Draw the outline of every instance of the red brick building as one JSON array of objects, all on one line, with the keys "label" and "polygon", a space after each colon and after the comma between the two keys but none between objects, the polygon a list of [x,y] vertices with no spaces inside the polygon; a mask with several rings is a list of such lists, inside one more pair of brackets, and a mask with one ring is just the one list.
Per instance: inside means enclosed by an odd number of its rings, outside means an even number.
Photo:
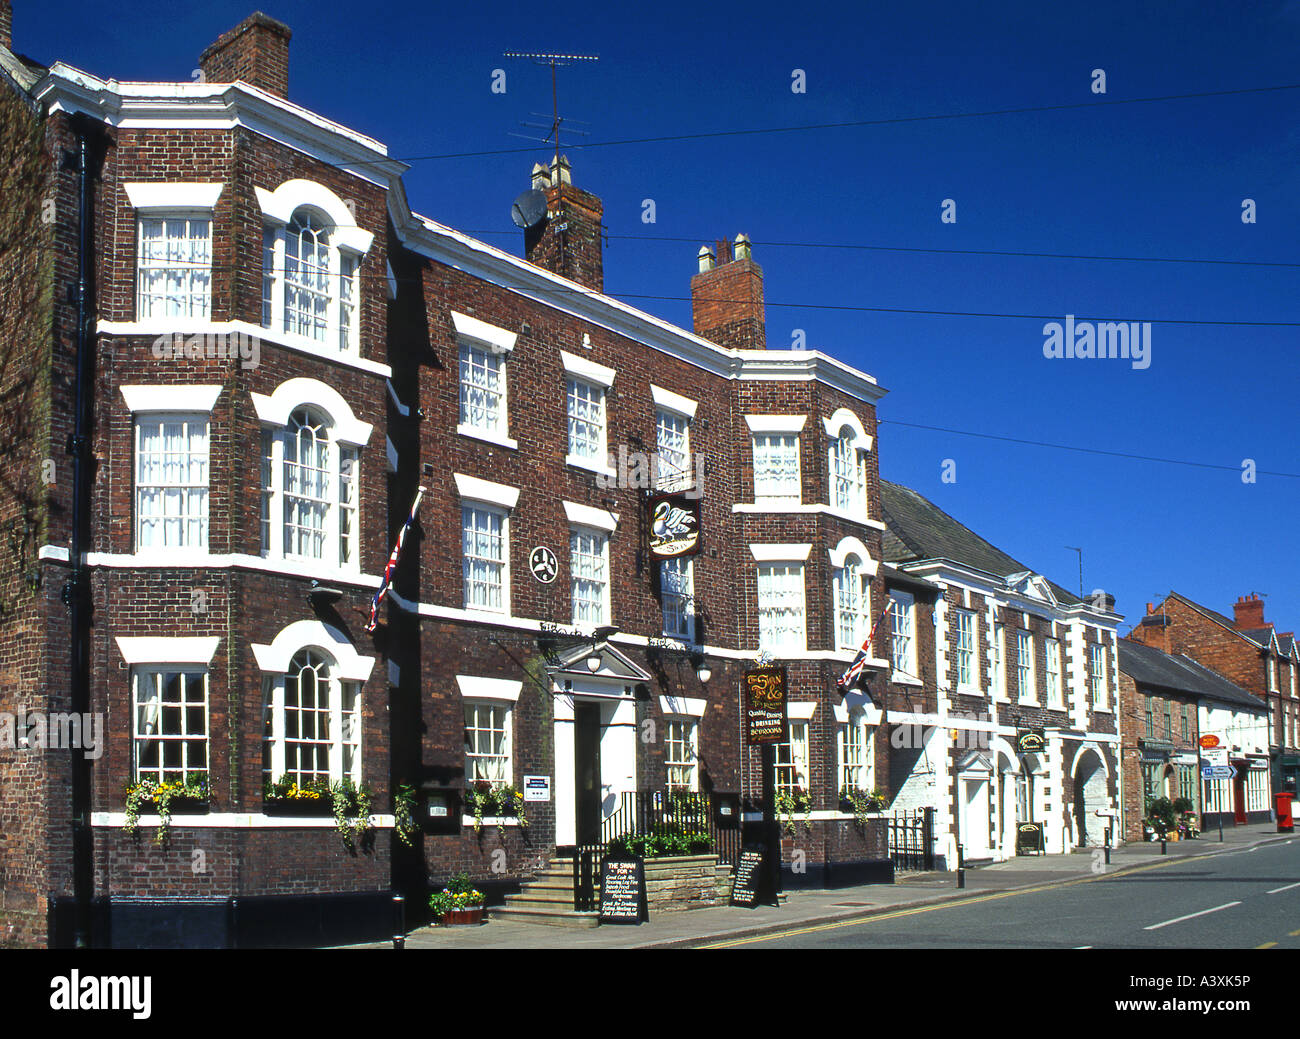
[{"label": "red brick building", "polygon": [[1292,632],[1280,633],[1264,617],[1264,602],[1255,594],[1237,599],[1231,619],[1189,599],[1173,591],[1161,603],[1155,604],[1127,637],[1170,652],[1184,654],[1266,702],[1270,766],[1267,775],[1258,775],[1258,768],[1237,779],[1245,785],[1241,799],[1254,805],[1267,801],[1267,809],[1251,808],[1250,812],[1272,811],[1271,794],[1289,789],[1294,792],[1300,779],[1300,655]]},{"label": "red brick building", "polygon": [[[1149,799],[1187,800],[1200,828],[1260,818],[1258,795],[1253,811],[1246,794],[1247,780],[1235,785],[1240,796],[1234,798],[1224,780],[1202,780],[1202,765],[1216,763],[1217,755],[1247,776],[1267,766],[1266,709],[1264,702],[1185,655],[1167,653],[1156,646],[1126,638],[1119,641],[1121,725],[1121,778],[1123,786],[1123,839],[1140,842],[1155,833],[1145,824]],[[1214,736],[1216,752],[1203,751],[1199,742],[1204,731]]]},{"label": "red brick building", "polygon": [[[825,882],[828,862],[859,870],[888,866],[882,827],[861,825],[840,795],[890,789],[881,709],[870,695],[833,691],[884,601],[874,379],[821,352],[765,350],[762,275],[744,235],[699,255],[690,332],[603,295],[599,199],[574,185],[565,160],[531,172],[548,214],[525,232],[523,260],[412,212],[384,145],[288,101],[289,28],[256,14],[204,50],[196,83],[121,83],[15,56],[8,0],[0,0],[4,283],[0,511],[13,550],[0,567],[0,917],[10,942],[132,945],[336,941],[388,933],[392,892],[418,897],[459,869],[506,891],[566,847],[592,842],[628,799],[684,791],[757,798],[760,757],[740,739],[740,681],[762,650],[789,671],[789,739],[777,750],[776,786],[791,807],[785,858],[793,882]],[[389,552],[420,485],[425,493],[376,631],[365,629]],[[477,826],[467,787],[508,805],[497,821]],[[419,831],[399,837],[410,787]],[[512,795],[531,783],[543,799],[521,804]],[[887,632],[869,673],[886,668]],[[158,806],[177,799],[165,835]],[[305,796],[331,784],[344,795]]]}]

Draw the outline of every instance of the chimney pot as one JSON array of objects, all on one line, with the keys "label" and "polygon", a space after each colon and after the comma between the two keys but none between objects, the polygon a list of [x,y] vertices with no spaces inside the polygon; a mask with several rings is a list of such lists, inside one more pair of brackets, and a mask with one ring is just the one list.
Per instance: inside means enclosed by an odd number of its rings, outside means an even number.
[{"label": "chimney pot", "polygon": [[742,233],[737,235],[735,242],[735,252],[734,254],[736,259],[751,259],[751,255],[752,249],[749,237]]},{"label": "chimney pot", "polygon": [[544,190],[550,186],[550,176],[547,167],[539,163],[535,163],[531,173],[531,181],[533,190]]},{"label": "chimney pot", "polygon": [[570,163],[566,156],[560,156],[558,162],[558,174],[557,171],[557,163],[553,160],[551,165],[552,175],[552,184],[560,183],[568,185],[572,183]]},{"label": "chimney pot", "polygon": [[698,269],[701,274],[713,269],[715,265],[715,254],[706,246],[701,246],[698,255]]},{"label": "chimney pot", "polygon": [[292,33],[288,26],[261,12],[256,12],[232,29],[223,34],[200,55],[199,62],[205,81],[219,83],[242,81],[282,98],[288,98],[288,72],[289,44]]},{"label": "chimney pot", "polygon": [[1250,597],[1240,597],[1234,605],[1234,627],[1238,630],[1247,630],[1265,627],[1264,614],[1264,604],[1255,593],[1251,593]]}]

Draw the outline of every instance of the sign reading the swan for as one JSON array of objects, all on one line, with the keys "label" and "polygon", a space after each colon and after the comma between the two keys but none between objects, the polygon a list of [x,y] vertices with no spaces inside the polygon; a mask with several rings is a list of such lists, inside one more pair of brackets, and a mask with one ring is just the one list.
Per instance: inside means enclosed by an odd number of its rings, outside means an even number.
[{"label": "sign reading the swan for", "polygon": [[782,742],[786,737],[787,674],[783,667],[762,667],[747,671],[744,677],[746,734],[747,742],[751,745]]},{"label": "sign reading the swan for", "polygon": [[683,494],[658,493],[650,496],[648,500],[650,519],[650,550],[653,555],[660,558],[671,558],[698,554],[700,550],[700,501]]}]

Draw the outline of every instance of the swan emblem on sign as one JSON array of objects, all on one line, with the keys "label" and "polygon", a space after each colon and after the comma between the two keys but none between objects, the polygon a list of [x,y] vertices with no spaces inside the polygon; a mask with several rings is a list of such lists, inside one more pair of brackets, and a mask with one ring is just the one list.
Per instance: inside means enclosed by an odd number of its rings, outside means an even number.
[{"label": "swan emblem on sign", "polygon": [[652,528],[655,537],[664,540],[686,536],[692,532],[687,528],[696,523],[696,518],[687,510],[671,505],[667,502],[661,502],[656,508],[653,515]]}]

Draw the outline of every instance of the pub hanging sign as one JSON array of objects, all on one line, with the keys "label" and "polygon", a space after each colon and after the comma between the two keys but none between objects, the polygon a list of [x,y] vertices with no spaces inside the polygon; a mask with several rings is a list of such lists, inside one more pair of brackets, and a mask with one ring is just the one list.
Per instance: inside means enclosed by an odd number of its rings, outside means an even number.
[{"label": "pub hanging sign", "polygon": [[1046,745],[1044,728],[1034,728],[1018,729],[1016,739],[1016,751],[1021,754],[1042,753]]},{"label": "pub hanging sign", "polygon": [[648,503],[650,530],[650,551],[657,558],[672,558],[698,554],[700,550],[700,500],[681,493],[659,493],[649,496]]},{"label": "pub hanging sign", "polygon": [[744,701],[746,742],[752,745],[782,742],[786,735],[787,674],[784,667],[763,667],[747,671],[744,676]]}]

